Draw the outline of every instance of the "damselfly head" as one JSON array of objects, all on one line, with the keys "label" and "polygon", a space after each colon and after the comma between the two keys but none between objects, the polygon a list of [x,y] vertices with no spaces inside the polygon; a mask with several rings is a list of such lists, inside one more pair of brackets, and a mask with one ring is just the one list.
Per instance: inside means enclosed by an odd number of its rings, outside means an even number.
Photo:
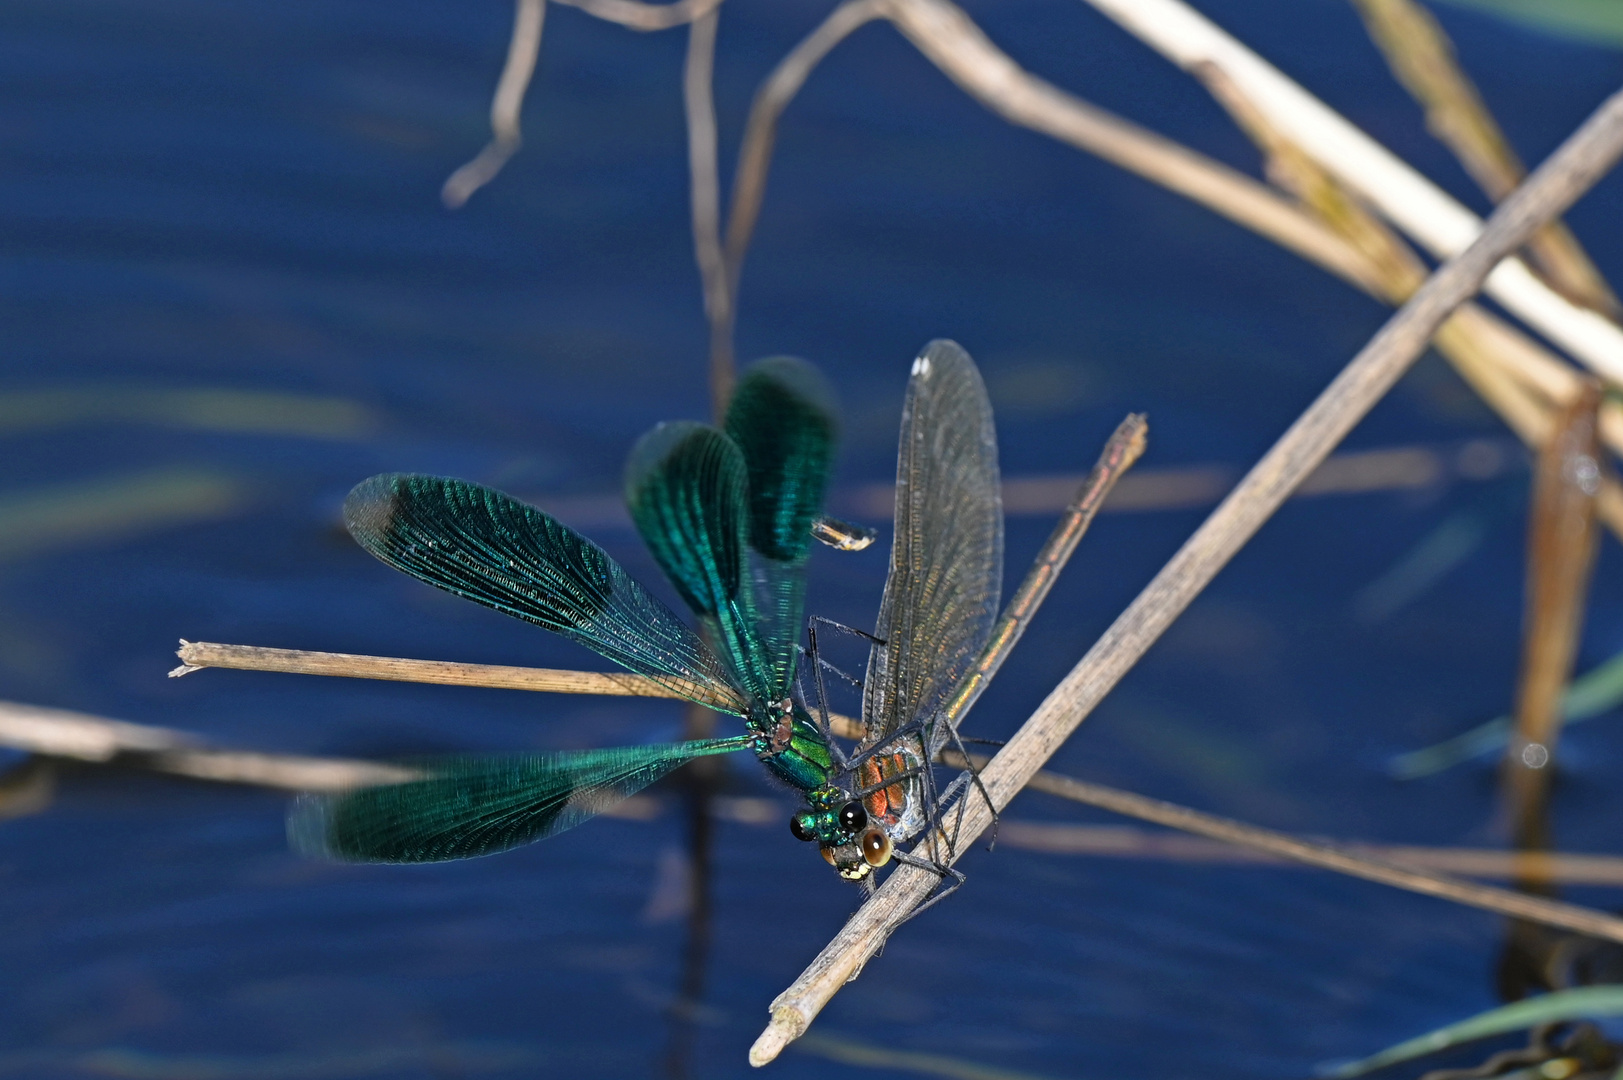
[{"label": "damselfly head", "polygon": [[823,845],[820,853],[835,868],[843,879],[859,882],[874,870],[887,864],[892,856],[893,842],[881,828],[873,827],[865,830],[851,842],[835,845]]},{"label": "damselfly head", "polygon": [[872,868],[862,856],[860,848],[855,844],[846,844],[835,847],[827,846],[821,847],[821,853],[825,860],[835,867],[841,877],[850,881],[860,881],[870,873]]}]

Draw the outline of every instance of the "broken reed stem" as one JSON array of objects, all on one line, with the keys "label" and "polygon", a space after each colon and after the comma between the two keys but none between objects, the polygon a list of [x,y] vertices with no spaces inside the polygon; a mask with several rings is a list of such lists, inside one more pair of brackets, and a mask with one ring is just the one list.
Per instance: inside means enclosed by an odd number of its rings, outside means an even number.
[{"label": "broken reed stem", "polygon": [[[1494,214],[1479,237],[1464,252],[1440,267],[1330,384],[1171,559],[981,773],[981,783],[997,809],[1005,807],[1108,692],[1291,493],[1412,364],[1447,317],[1479,289],[1493,269],[1544,223],[1562,213],[1609,169],[1623,151],[1623,91],[1612,95]],[[764,1065],[804,1031],[837,990],[856,975],[889,935],[940,883],[932,872],[900,865],[795,982],[771,1004],[771,1021],[750,1051],[751,1064]],[[961,815],[963,826],[949,861],[976,839],[992,821],[992,811],[978,792],[943,812]]]},{"label": "broken reed stem", "polygon": [[523,98],[532,78],[537,62],[545,14],[545,0],[516,0],[515,20],[506,61],[492,100],[490,119],[493,137],[477,156],[453,172],[441,188],[442,203],[449,209],[460,209],[474,192],[491,181],[522,144],[520,117]]},{"label": "broken reed stem", "polygon": [[[1623,942],[1623,918],[1599,911],[1472,882],[1342,848],[1304,840],[1294,836],[1106,786],[1082,781],[1043,770],[1034,774],[1025,787],[1101,809],[1301,863],[1486,910]],[[1529,854],[1525,863],[1511,859],[1519,853],[1501,852],[1509,864],[1526,869],[1537,869],[1548,857]],[[940,755],[945,765],[961,768],[967,764],[963,756],[950,752]],[[972,754],[968,761],[984,768],[987,759]]]},{"label": "broken reed stem", "polygon": [[980,656],[942,711],[942,720],[954,730],[987,687],[1023,635],[1103,503],[1120,478],[1141,457],[1147,446],[1148,426],[1144,414],[1129,414],[1111,435],[1094,466],[993,627]]},{"label": "broken reed stem", "polygon": [[[1597,545],[1595,524],[1601,481],[1607,472],[1597,428],[1602,390],[1593,379],[1576,401],[1559,413],[1554,432],[1538,456],[1533,485],[1528,542],[1523,645],[1514,734],[1507,743],[1501,780],[1517,847],[1536,850],[1548,847],[1547,812],[1550,779],[1554,771],[1556,743],[1564,714],[1563,703],[1571,677],[1583,624],[1586,598]],[[1544,885],[1532,878],[1520,883],[1531,889]]]}]

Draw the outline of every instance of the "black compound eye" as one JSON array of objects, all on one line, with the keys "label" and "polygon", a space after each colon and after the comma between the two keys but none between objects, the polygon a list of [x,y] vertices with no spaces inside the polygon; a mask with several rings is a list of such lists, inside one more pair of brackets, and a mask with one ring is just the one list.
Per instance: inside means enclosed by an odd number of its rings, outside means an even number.
[{"label": "black compound eye", "polygon": [[801,841],[812,841],[816,838],[811,826],[811,815],[802,813],[793,815],[790,820],[790,831],[795,838]]},{"label": "black compound eye", "polygon": [[850,801],[839,810],[838,819],[843,829],[849,832],[855,832],[865,827],[867,823],[867,814],[860,801]]}]

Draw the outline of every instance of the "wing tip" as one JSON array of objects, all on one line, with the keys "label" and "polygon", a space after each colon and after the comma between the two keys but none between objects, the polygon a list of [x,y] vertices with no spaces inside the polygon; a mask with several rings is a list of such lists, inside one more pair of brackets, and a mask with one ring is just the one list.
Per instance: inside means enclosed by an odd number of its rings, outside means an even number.
[{"label": "wing tip", "polygon": [[370,548],[390,533],[399,508],[406,482],[414,478],[414,474],[396,473],[385,473],[372,476],[355,485],[346,497],[343,508],[343,518],[347,530],[362,546]]}]

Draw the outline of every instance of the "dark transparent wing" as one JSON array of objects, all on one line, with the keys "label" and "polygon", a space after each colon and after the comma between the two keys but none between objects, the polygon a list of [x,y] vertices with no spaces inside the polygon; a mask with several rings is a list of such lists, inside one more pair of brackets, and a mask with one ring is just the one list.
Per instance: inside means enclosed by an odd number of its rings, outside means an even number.
[{"label": "dark transparent wing", "polygon": [[[865,746],[875,745],[915,718],[929,719],[940,709],[982,650],[998,612],[1002,568],[1003,530],[994,424],[984,385],[968,353],[951,341],[931,342],[914,362],[903,413],[898,462],[892,559],[875,634],[885,645],[872,648],[864,691]],[[931,737],[932,754],[946,735],[944,729]]]},{"label": "dark transparent wing", "polygon": [[743,715],[746,702],[721,663],[699,635],[631,577],[600,547],[545,513],[494,490],[458,480],[413,474],[385,474],[365,480],[350,493],[344,508],[346,524],[357,542],[380,560],[427,583],[556,632],[661,685],[680,696],[718,710]]},{"label": "dark transparent wing", "polygon": [[778,562],[795,563],[805,559],[812,537],[812,525],[821,516],[836,431],[836,410],[831,392],[821,374],[809,363],[790,356],[760,361],[746,369],[736,387],[726,417],[725,430],[742,450],[748,473],[749,543],[761,555]]},{"label": "dark transparent wing", "polygon": [[713,626],[720,646],[734,666],[735,675],[747,692],[763,700],[770,689],[769,667],[756,631],[752,594],[743,587],[746,564],[747,476],[743,455],[731,438],[713,427],[686,421],[661,424],[643,437],[633,449],[626,469],[626,501],[639,533],[688,605]]},{"label": "dark transparent wing", "polygon": [[725,421],[726,432],[741,448],[748,473],[749,545],[758,555],[756,584],[758,628],[770,664],[766,696],[775,701],[784,696],[792,682],[798,657],[805,592],[804,564],[822,511],[836,431],[836,410],[832,393],[820,373],[811,365],[794,357],[778,357],[758,362],[745,370],[734,392]]},{"label": "dark transparent wing", "polygon": [[725,739],[568,753],[452,758],[429,763],[423,780],[336,794],[301,796],[288,819],[292,846],[303,853],[359,862],[413,863],[443,861],[496,853],[555,835],[603,811],[696,757],[735,751],[751,746],[750,736]]}]

